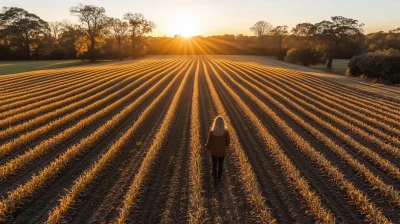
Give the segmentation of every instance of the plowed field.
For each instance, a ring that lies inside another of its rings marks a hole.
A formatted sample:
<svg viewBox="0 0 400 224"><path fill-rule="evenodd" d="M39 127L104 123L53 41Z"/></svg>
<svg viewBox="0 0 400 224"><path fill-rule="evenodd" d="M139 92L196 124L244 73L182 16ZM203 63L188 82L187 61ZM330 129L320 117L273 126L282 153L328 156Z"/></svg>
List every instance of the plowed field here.
<svg viewBox="0 0 400 224"><path fill-rule="evenodd" d="M88 67L62 69L0 76L0 223L11 223L225 223L400 223L400 102L318 77L292 70L259 63L262 58L249 56L158 56L135 61ZM211 157L204 147L213 118L219 114L226 118L232 139L225 162L223 179L219 187L214 187L211 171Z"/></svg>

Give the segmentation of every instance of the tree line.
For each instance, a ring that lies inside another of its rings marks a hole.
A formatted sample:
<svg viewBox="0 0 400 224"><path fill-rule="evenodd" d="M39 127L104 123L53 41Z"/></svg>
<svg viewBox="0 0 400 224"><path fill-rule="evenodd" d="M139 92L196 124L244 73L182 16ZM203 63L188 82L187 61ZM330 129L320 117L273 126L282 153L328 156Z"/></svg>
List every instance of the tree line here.
<svg viewBox="0 0 400 224"><path fill-rule="evenodd" d="M108 17L104 8L96 6L79 4L70 8L70 14L79 18L79 24L73 24L67 21L55 22L46 22L36 15L18 7L4 7L0 15L0 60L60 59L89 59L93 61L97 59L121 59L134 58L146 54L230 54L263 55L275 56L279 59L307 65L328 61L327 67L331 69L334 58L347 58L367 52L389 49L400 49L400 28L386 32L380 32L365 34L363 30L364 25L357 20L340 16L335 16L330 19L313 24L307 22L298 24L290 31L286 25L275 26L265 21L258 21L249 29L255 34L251 36L241 34L235 35L230 34L207 36L197 36L190 38L184 38L178 35L171 37L156 37L146 36L156 27L154 23L146 19L142 13L127 13L121 18L114 18Z"/></svg>
<svg viewBox="0 0 400 224"><path fill-rule="evenodd" d="M87 58L94 62L98 57L114 59L134 58L140 55L141 49L140 44L144 35L151 32L156 27L154 23L146 19L143 14L137 13L126 13L122 19L116 18L108 17L104 8L92 5L84 5L80 4L70 8L70 14L79 18L79 24L73 24L68 21L56 22L46 22L38 16L18 7L4 7L0 15L0 60L6 60L55 59L70 59L79 58L83 59Z"/></svg>

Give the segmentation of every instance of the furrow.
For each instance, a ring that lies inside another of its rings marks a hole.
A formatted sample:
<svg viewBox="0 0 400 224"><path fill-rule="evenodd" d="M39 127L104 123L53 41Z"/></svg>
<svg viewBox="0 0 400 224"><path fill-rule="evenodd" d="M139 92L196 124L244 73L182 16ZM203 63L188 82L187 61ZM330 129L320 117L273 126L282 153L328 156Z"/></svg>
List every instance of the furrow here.
<svg viewBox="0 0 400 224"><path fill-rule="evenodd" d="M202 160L200 152L201 148L200 128L199 105L199 71L200 63L198 60L194 80L194 86L192 100L191 116L190 131L190 160L189 158L190 168L189 172L190 178L190 186L189 190L190 192L189 199L190 203L189 208L189 223L204 223L206 215L206 211L204 207L204 201L202 183L202 173L201 168L202 164Z"/></svg>
<svg viewBox="0 0 400 224"><path fill-rule="evenodd" d="M101 105L102 102L108 102L107 99L112 99L116 97L118 93L122 93L122 89L127 91L125 87L142 80L157 72L162 71L168 67L166 66L173 67L177 64L172 63L156 70L147 70L134 75L127 74L119 83L115 83L111 80L102 84L91 91L84 92L87 98L83 100L79 101L72 100L73 103L54 111L48 113L27 121L21 124L16 125L4 130L0 130L0 141L8 139L17 134L22 134L18 137L21 138L24 136L21 132L26 131L38 125L48 123L45 125L52 125L48 122L59 122L61 124L65 124L75 119L78 119L78 115L87 114L97 107ZM3 157L1 152L3 146L0 146L0 159ZM96 94L96 89L102 90ZM47 131L54 130L47 127ZM43 136L45 132L38 132ZM30 143L34 138L29 138ZM139 77L140 79L134 80ZM58 119L55 121L51 120ZM18 118L17 121L21 118ZM5 144L12 143L10 142Z"/></svg>
<svg viewBox="0 0 400 224"><path fill-rule="evenodd" d="M10 104L3 106L0 114L0 118L6 118L10 116L17 115L22 112L28 112L33 109L37 108L44 105L53 104L57 105L61 104L57 101L67 101L69 98L81 93L85 93L89 89L93 88L107 80L117 77L121 77L119 72L124 71L125 74L131 70L125 70L118 69L112 72L106 71L96 72L90 76L85 79L88 81L81 80L77 80L78 85L72 85L66 89L62 89L45 94L34 98L22 100L26 98L22 97L20 101L20 99L12 99Z"/></svg>
<svg viewBox="0 0 400 224"><path fill-rule="evenodd" d="M255 85L251 83L237 73L223 66L230 71L243 82L255 89L258 93L267 99L275 105L288 116L308 132L312 134L316 139L320 141L328 148L349 164L359 175L363 177L365 181L369 183L372 189L376 190L389 199L394 204L398 207L400 207L400 195L398 191L394 189L394 187L386 184L378 177L371 172L363 165L354 159L341 147L328 137L319 131L314 127L302 119L292 111L288 109L282 104L277 101L264 91ZM236 81L229 77L229 79L257 104L265 113L269 114L279 127L287 131L285 131L287 135L292 135L294 139L300 140L294 144L301 146L304 142L303 148L309 148L314 151L312 154L308 153L310 155L321 155L325 162L320 164L322 164L330 162L314 149L312 148L310 144L306 141L292 129L267 106L247 89L245 88ZM250 77L247 76L247 78L254 80Z"/></svg>
<svg viewBox="0 0 400 224"><path fill-rule="evenodd" d="M123 122L126 117L133 111L160 86L163 81L159 81L157 84L152 86L152 91L148 91L139 97L132 103L99 128L94 132L67 150L37 174L33 175L29 181L13 190L7 193L7 197L0 201L0 221L6 220L7 216L14 212L25 202L29 200L33 194L48 184L48 182L62 172L72 161L91 148L100 140ZM166 75L163 80L167 77Z"/></svg>
<svg viewBox="0 0 400 224"><path fill-rule="evenodd" d="M73 185L67 192L59 201L59 205L50 212L46 223L59 223L61 219L68 211L71 207L76 201L79 196L85 189L105 168L112 160L121 148L127 145L131 136L135 133L138 128L154 110L156 107L167 94L173 84L178 78L181 74L177 74L175 77L162 92L139 116L138 118L130 128L115 142L110 146L106 153L100 156L98 160L88 169L79 177L75 180ZM153 91L150 88L149 91ZM180 73L182 73L182 69Z"/></svg>
<svg viewBox="0 0 400 224"><path fill-rule="evenodd" d="M126 223L129 218L129 215L139 194L141 187L142 183L145 179L151 169L160 150L173 120L174 120L174 116L187 81L193 66L194 62L187 71L184 78L181 83L174 97L162 123L154 138L152 144L148 150L144 159L137 173L130 186L128 191L125 196L121 206L118 218L115 221L119 223Z"/></svg>
<svg viewBox="0 0 400 224"><path fill-rule="evenodd" d="M237 104L241 110L252 123L258 132L261 138L263 139L267 149L275 160L280 166L282 171L284 172L285 176L292 185L299 193L302 198L307 205L308 209L312 212L316 219L317 220L324 223L335 223L336 221L334 216L328 209L323 206L319 197L316 193L312 191L308 183L305 178L301 176L300 172L293 164L284 152L275 139L268 131L257 117L250 109L241 99L222 79L219 74L212 65L210 65L212 70L216 77L222 85L234 99ZM215 64L211 59L211 63Z"/></svg>
<svg viewBox="0 0 400 224"><path fill-rule="evenodd" d="M213 103L217 110L219 114L225 118L227 122L228 128L230 129L231 143L232 147L231 148L232 154L235 158L235 162L240 171L240 176L242 180L243 186L246 192L255 212L255 217L263 223L275 223L275 219L272 217L270 209L266 205L264 199L261 194L254 172L250 164L248 159L244 153L241 145L238 139L237 134L230 123L230 120L226 112L211 80L210 75L208 71L204 62L203 63L204 70L206 77L208 87L213 100Z"/></svg>
<svg viewBox="0 0 400 224"><path fill-rule="evenodd" d="M134 96L139 92L145 89L155 81L158 76L154 76L148 81L144 84L132 91L127 95L111 104L103 109L80 121L78 123L71 127L46 140L42 141L40 144L11 160L0 166L0 181L4 181L7 177L19 170L22 169L33 160L39 157L44 155L50 151L55 149L59 145L68 139L74 136L81 131L86 127L94 123L101 118L105 116L112 111L125 102L127 102ZM184 65L183 64L176 68L170 72L159 81L158 84L163 82L172 74ZM3 156L9 154L14 149L6 146L1 151ZM141 96L146 96L150 93L148 92ZM29 135L25 138L29 140ZM21 143L24 139L21 139Z"/></svg>
<svg viewBox="0 0 400 224"><path fill-rule="evenodd" d="M49 93L53 91L60 90L60 88L66 88L65 84L69 84L72 80L72 82L78 78L72 76L72 77L65 73L65 77L60 77L60 81L55 79L56 83L51 82L47 82L43 84L40 83L28 88L24 88L20 91L13 91L12 94L8 94L4 97L0 97L0 102L10 101L19 97L24 96L24 99L33 98L31 97L40 96ZM140 70L149 66L150 65L154 65L161 64L161 62L157 62L159 63L148 64L140 66L131 67L128 69L133 70ZM52 78L51 81L53 81ZM83 80L78 80L81 81Z"/></svg>

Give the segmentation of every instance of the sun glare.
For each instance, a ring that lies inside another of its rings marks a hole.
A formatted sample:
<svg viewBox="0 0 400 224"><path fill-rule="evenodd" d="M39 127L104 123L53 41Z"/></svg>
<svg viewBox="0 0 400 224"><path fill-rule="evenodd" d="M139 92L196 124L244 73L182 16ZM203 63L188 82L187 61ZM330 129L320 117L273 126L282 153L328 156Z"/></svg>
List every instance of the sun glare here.
<svg viewBox="0 0 400 224"><path fill-rule="evenodd" d="M186 38L199 34L198 26L198 22L196 18L192 16L184 14L180 15L178 15L174 18L172 26L172 29L173 35L177 34L182 36Z"/></svg>

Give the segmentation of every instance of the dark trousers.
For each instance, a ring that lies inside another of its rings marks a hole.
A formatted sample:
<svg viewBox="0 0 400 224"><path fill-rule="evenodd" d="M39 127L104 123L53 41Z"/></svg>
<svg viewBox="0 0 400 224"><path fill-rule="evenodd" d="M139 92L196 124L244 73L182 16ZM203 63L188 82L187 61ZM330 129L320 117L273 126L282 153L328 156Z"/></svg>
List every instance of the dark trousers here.
<svg viewBox="0 0 400 224"><path fill-rule="evenodd" d="M222 176L223 167L224 157L220 157L214 156L212 154L212 171L214 179L220 181ZM217 175L218 172L218 177Z"/></svg>

